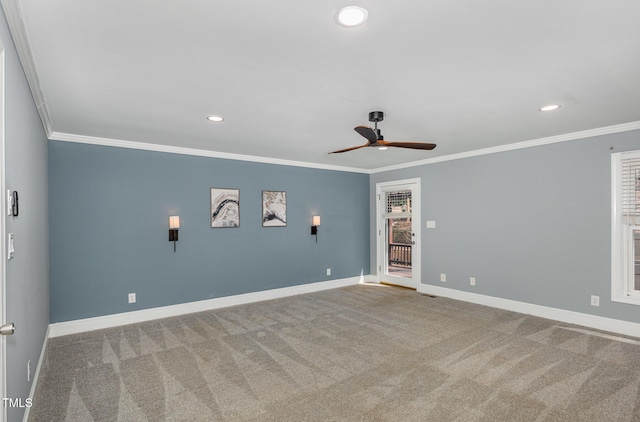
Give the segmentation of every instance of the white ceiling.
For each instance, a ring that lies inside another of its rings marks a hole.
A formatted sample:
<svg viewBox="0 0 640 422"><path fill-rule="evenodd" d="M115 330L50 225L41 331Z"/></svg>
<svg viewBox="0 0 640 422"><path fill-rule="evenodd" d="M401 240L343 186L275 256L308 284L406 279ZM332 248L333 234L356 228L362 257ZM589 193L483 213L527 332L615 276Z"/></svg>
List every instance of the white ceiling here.
<svg viewBox="0 0 640 422"><path fill-rule="evenodd" d="M94 137L366 169L370 169L619 124L640 121L640 0L549 0L527 1L499 0L335 0L319 1L281 0L270 1L212 0L163 1L151 0L19 0L25 31L48 117L52 137ZM431 142L439 144L434 151L366 148L342 154L327 155L330 151L367 143L352 128L368 123L368 111L383 110L387 118L379 125L386 140ZM335 10L351 3L368 8L369 20L361 27L347 29L334 23ZM543 113L538 108L551 102L563 105L558 111ZM205 119L210 114L223 115L226 122L214 124Z"/></svg>

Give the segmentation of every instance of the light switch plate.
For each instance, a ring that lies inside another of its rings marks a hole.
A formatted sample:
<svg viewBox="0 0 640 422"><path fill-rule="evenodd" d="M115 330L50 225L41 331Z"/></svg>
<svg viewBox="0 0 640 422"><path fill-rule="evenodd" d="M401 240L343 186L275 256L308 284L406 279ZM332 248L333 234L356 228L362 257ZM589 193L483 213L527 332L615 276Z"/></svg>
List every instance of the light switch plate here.
<svg viewBox="0 0 640 422"><path fill-rule="evenodd" d="M11 190L7 190L7 216L12 216L13 198L13 191Z"/></svg>
<svg viewBox="0 0 640 422"><path fill-rule="evenodd" d="M426 227L429 228L436 228L436 221L428 220L426 223Z"/></svg>

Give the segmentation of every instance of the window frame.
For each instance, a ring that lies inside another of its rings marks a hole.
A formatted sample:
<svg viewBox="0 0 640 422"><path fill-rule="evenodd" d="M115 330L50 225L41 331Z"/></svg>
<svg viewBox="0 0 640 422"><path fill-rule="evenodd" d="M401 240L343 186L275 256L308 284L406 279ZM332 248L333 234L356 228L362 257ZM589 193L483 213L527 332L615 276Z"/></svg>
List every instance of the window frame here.
<svg viewBox="0 0 640 422"><path fill-rule="evenodd" d="M611 234L612 238L611 249L611 300L617 302L640 305L640 290L635 290L635 271L634 230L640 230L640 225L630 222L625 222L623 215L623 171L625 161L631 159L640 159L640 151L630 151L611 154L611 202L612 206L611 219Z"/></svg>

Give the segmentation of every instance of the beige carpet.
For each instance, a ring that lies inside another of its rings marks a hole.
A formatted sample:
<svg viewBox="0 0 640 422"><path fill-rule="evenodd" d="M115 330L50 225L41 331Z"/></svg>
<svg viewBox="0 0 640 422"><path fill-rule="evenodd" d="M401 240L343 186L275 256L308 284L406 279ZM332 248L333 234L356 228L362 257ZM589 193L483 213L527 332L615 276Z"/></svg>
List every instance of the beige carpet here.
<svg viewBox="0 0 640 422"><path fill-rule="evenodd" d="M357 286L57 338L50 339L29 420L35 421L468 421L640 421L640 347L635 339L618 339L548 320L442 298L434 298L401 288L373 285Z"/></svg>

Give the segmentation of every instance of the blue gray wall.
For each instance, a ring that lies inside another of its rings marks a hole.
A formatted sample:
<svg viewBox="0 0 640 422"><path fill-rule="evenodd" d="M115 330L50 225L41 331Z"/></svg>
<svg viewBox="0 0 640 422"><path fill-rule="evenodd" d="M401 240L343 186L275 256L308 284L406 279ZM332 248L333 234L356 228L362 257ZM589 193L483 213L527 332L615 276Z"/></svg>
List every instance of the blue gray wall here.
<svg viewBox="0 0 640 422"><path fill-rule="evenodd" d="M426 165L371 175L370 195L373 199L376 183L417 177L421 177L422 233L422 283L502 298L640 323L640 313L637 306L611 302L611 193L610 152L640 149L640 131L633 131ZM372 273L375 273L375 230L372 222ZM600 295L600 307L590 307L590 295ZM436 220L436 229L426 229L425 220ZM475 287L468 285L471 275L478 279ZM447 273L447 283L440 282L440 273Z"/></svg>
<svg viewBox="0 0 640 422"><path fill-rule="evenodd" d="M6 308L7 320L16 324L17 329L14 335L6 338L7 348L7 397L26 399L32 384L27 381L27 361L31 360L34 375L40 355L49 321L49 307L47 191L47 140L8 29L4 14L0 11L0 37L5 48L5 141L6 145L5 170L7 188L19 191L20 216L16 217L6 217L7 232L15 233L16 254L13 260L7 262ZM8 408L8 421L21 421L24 409Z"/></svg>
<svg viewBox="0 0 640 422"><path fill-rule="evenodd" d="M369 176L365 174L312 169L89 145L49 141L51 298L51 323L240 294L334 279L358 276L369 273ZM240 189L240 228L210 228L209 215L211 187ZM281 190L287 193L288 226L263 228L261 222L261 190ZM181 225L176 253L168 239L168 219L169 215L180 215ZM321 215L318 243L310 233L312 215ZM128 304L126 295L131 292L137 293L137 304ZM332 268L332 276L326 276L326 268Z"/></svg>

